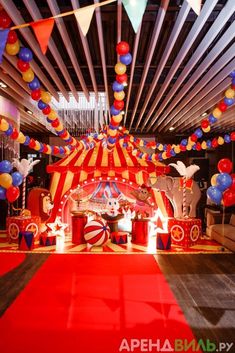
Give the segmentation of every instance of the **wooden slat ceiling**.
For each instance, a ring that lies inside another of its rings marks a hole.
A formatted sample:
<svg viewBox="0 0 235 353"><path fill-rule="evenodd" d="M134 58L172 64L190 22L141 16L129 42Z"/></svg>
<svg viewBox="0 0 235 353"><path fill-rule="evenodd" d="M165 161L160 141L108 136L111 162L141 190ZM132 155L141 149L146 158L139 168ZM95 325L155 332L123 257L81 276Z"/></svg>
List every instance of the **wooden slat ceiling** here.
<svg viewBox="0 0 235 353"><path fill-rule="evenodd" d="M223 98L223 93L230 83L229 73L235 69L235 0L202 0L202 11L198 18L186 1L174 0L149 0L139 32L135 34L120 0L115 3L96 9L87 37L83 36L74 16L67 16L56 21L46 56L42 55L38 44L30 27L18 30L18 35L22 44L32 49L34 56L32 67L45 88L57 99L59 90L67 100L70 91L78 101L78 91L82 91L87 98L92 90L97 95L98 91L106 92L111 105L113 100L112 83L115 79L114 66L117 61L115 46L120 39L127 41L130 45L133 56L133 63L128 72L129 78L129 86L126 91L126 109L124 119L125 126L133 133L149 135L158 134L168 134L171 126L175 127L174 134L188 134L200 125L202 113L211 111L215 104ZM0 0L0 4L8 13L15 25L44 18L99 2L99 0L39 0ZM0 79L9 86L3 92L21 106L23 130L39 132L46 131L39 118L32 124L25 110L33 110L32 103L27 86L20 78L16 65L16 58L5 54L0 75ZM214 131L218 132L235 130L235 107L231 106L215 126Z"/></svg>

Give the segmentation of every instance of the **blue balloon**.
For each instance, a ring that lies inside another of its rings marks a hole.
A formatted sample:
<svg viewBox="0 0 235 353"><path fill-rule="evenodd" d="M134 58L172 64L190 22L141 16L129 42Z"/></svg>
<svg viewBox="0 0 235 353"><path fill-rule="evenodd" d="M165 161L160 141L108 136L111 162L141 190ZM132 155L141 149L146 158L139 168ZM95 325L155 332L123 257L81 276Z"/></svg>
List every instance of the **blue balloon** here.
<svg viewBox="0 0 235 353"><path fill-rule="evenodd" d="M62 135L66 130L64 129L60 131L58 131L56 132L58 136Z"/></svg>
<svg viewBox="0 0 235 353"><path fill-rule="evenodd" d="M126 53L128 54L122 55L120 57L120 61L122 64L129 65L132 61L132 57L130 53Z"/></svg>
<svg viewBox="0 0 235 353"><path fill-rule="evenodd" d="M218 205L221 203L222 197L223 196L221 191L215 186L210 186L207 191L207 195L209 199L213 202Z"/></svg>
<svg viewBox="0 0 235 353"><path fill-rule="evenodd" d="M33 56L32 52L29 48L21 47L20 51L19 52L19 57L22 61L26 62L30 62L33 58Z"/></svg>
<svg viewBox="0 0 235 353"><path fill-rule="evenodd" d="M172 157L176 156L176 152L172 149L170 151L171 156L174 156Z"/></svg>
<svg viewBox="0 0 235 353"><path fill-rule="evenodd" d="M26 138L25 142L22 144L26 145L29 145L30 141L30 137L29 136L25 136Z"/></svg>
<svg viewBox="0 0 235 353"><path fill-rule="evenodd" d="M5 135L10 136L11 135L13 131L13 127L9 124L9 126L8 130L5 131Z"/></svg>
<svg viewBox="0 0 235 353"><path fill-rule="evenodd" d="M226 98L225 96L224 101L224 103L229 106L232 106L230 105L234 104L235 100L231 98Z"/></svg>
<svg viewBox="0 0 235 353"><path fill-rule="evenodd" d="M12 183L14 186L18 186L22 184L23 180L23 176L18 172L15 172L11 174L12 178Z"/></svg>
<svg viewBox="0 0 235 353"><path fill-rule="evenodd" d="M204 135L203 134L202 130L198 128L198 129L195 130L194 134L199 138L200 138Z"/></svg>
<svg viewBox="0 0 235 353"><path fill-rule="evenodd" d="M224 141L227 143L230 143L231 141L230 135L226 134L224 137Z"/></svg>
<svg viewBox="0 0 235 353"><path fill-rule="evenodd" d="M38 104L38 108L41 110L45 109L47 106L48 105L41 100L39 100Z"/></svg>
<svg viewBox="0 0 235 353"><path fill-rule="evenodd" d="M40 88L40 82L37 77L33 77L35 78L28 84L28 86L31 90L35 90Z"/></svg>
<svg viewBox="0 0 235 353"><path fill-rule="evenodd" d="M0 186L0 200L5 200L6 198L6 189Z"/></svg>
<svg viewBox="0 0 235 353"><path fill-rule="evenodd" d="M59 150L60 154L64 154L64 150L63 147L59 147Z"/></svg>
<svg viewBox="0 0 235 353"><path fill-rule="evenodd" d="M13 168L11 162L8 161L8 160L4 160L0 162L0 173L10 173Z"/></svg>
<svg viewBox="0 0 235 353"><path fill-rule="evenodd" d="M44 148L43 144L41 143L40 142L40 147L39 152L42 152Z"/></svg>
<svg viewBox="0 0 235 353"><path fill-rule="evenodd" d="M187 146L188 142L187 139L182 139L184 140L181 140L180 144L183 146Z"/></svg>
<svg viewBox="0 0 235 353"><path fill-rule="evenodd" d="M211 113L208 118L208 119L211 124L215 124L213 123L217 122L217 118L215 118Z"/></svg>
<svg viewBox="0 0 235 353"><path fill-rule="evenodd" d="M116 142L116 138L110 136L108 137L108 141L110 144L114 144Z"/></svg>
<svg viewBox="0 0 235 353"><path fill-rule="evenodd" d="M117 109L112 105L110 109L110 111L111 115L117 116L116 115L120 114L120 110Z"/></svg>
<svg viewBox="0 0 235 353"><path fill-rule="evenodd" d="M124 86L116 81L115 80L112 86L112 90L116 92L119 92L123 90L124 88Z"/></svg>
<svg viewBox="0 0 235 353"><path fill-rule="evenodd" d="M235 70L230 73L230 77L235 78Z"/></svg>
<svg viewBox="0 0 235 353"><path fill-rule="evenodd" d="M219 190L223 192L224 191L231 186L232 182L232 177L227 173L221 173L217 176L216 181L216 186Z"/></svg>
<svg viewBox="0 0 235 353"><path fill-rule="evenodd" d="M211 140L207 140L207 142L206 143L208 148L211 148L212 145Z"/></svg>

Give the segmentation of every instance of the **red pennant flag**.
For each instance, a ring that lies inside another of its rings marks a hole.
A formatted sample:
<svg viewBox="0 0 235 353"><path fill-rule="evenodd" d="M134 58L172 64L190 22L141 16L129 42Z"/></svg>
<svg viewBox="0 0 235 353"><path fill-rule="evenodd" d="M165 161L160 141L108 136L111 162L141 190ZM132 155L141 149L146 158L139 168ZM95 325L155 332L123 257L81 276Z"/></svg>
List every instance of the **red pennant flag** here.
<svg viewBox="0 0 235 353"><path fill-rule="evenodd" d="M34 22L31 23L31 27L33 28L35 35L38 41L41 48L43 54L45 55L50 37L53 29L54 23L54 19L52 18L50 19L42 20Z"/></svg>

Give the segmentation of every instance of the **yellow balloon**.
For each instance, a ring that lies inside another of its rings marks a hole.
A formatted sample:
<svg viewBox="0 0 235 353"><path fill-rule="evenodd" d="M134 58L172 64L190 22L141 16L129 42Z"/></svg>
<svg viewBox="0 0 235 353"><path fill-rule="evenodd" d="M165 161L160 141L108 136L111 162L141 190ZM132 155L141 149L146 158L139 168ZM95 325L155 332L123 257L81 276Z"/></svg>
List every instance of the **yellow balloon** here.
<svg viewBox="0 0 235 353"><path fill-rule="evenodd" d="M219 145L223 145L224 143L224 138L220 136L218 139L218 143Z"/></svg>
<svg viewBox="0 0 235 353"><path fill-rule="evenodd" d="M57 114L52 108L49 114L48 113L48 118L51 120L55 120L57 118Z"/></svg>
<svg viewBox="0 0 235 353"><path fill-rule="evenodd" d="M134 142L134 136L130 136L130 142Z"/></svg>
<svg viewBox="0 0 235 353"><path fill-rule="evenodd" d="M132 155L135 156L136 156L138 151L134 149L132 152ZM120 139L120 141L121 141L121 140Z"/></svg>
<svg viewBox="0 0 235 353"><path fill-rule="evenodd" d="M12 186L12 179L11 175L7 173L4 173L0 175L0 186L1 186L7 189L11 186Z"/></svg>
<svg viewBox="0 0 235 353"><path fill-rule="evenodd" d="M36 140L35 142L36 144L34 148L34 150L38 151L39 149L40 151L41 146L39 142L39 141Z"/></svg>
<svg viewBox="0 0 235 353"><path fill-rule="evenodd" d="M158 147L158 150L161 151L163 150L163 145L161 143Z"/></svg>
<svg viewBox="0 0 235 353"><path fill-rule="evenodd" d="M211 184L212 186L216 186L217 185L216 181L217 177L219 174L220 173L218 173L214 174L211 178Z"/></svg>
<svg viewBox="0 0 235 353"><path fill-rule="evenodd" d="M211 127L209 126L206 128L202 128L203 132L208 133L211 129Z"/></svg>
<svg viewBox="0 0 235 353"><path fill-rule="evenodd" d="M42 91L41 94L41 99L43 102L47 104L50 103L51 99L51 94L48 92Z"/></svg>
<svg viewBox="0 0 235 353"><path fill-rule="evenodd" d="M23 143L25 142L26 138L26 136L21 132L20 131L18 137L16 141L22 144Z"/></svg>
<svg viewBox="0 0 235 353"><path fill-rule="evenodd" d="M125 65L120 62L118 62L115 66L115 70L116 74L121 75L125 73L126 71L126 65Z"/></svg>
<svg viewBox="0 0 235 353"><path fill-rule="evenodd" d="M30 67L27 71L22 74L23 80L26 82L31 82L34 78L34 73Z"/></svg>
<svg viewBox="0 0 235 353"><path fill-rule="evenodd" d="M156 154L154 152L152 155L152 160L153 162L156 161Z"/></svg>
<svg viewBox="0 0 235 353"><path fill-rule="evenodd" d="M231 88L230 88L226 90L225 94L226 98L234 98L235 94L235 91Z"/></svg>
<svg viewBox="0 0 235 353"><path fill-rule="evenodd" d="M115 130L109 129L108 131L108 135L112 136L113 137L117 135L117 130Z"/></svg>
<svg viewBox="0 0 235 353"><path fill-rule="evenodd" d="M186 148L188 151L192 150L192 145L190 144L189 143L186 147Z"/></svg>
<svg viewBox="0 0 235 353"><path fill-rule="evenodd" d="M47 150L46 154L51 154L52 150L50 145L47 144L46 147L47 145Z"/></svg>
<svg viewBox="0 0 235 353"><path fill-rule="evenodd" d="M54 129L57 131L62 131L63 130L63 126L60 122L59 125Z"/></svg>
<svg viewBox="0 0 235 353"><path fill-rule="evenodd" d="M7 54L8 54L12 56L17 55L20 49L20 46L19 41L18 39L15 43L11 44L8 43L6 46L6 50Z"/></svg>
<svg viewBox="0 0 235 353"><path fill-rule="evenodd" d="M122 121L123 117L123 115L121 114L119 114L115 116L112 116L112 120L116 123L120 123Z"/></svg>
<svg viewBox="0 0 235 353"><path fill-rule="evenodd" d="M123 91L119 91L121 92L114 92L114 97L117 101L118 99L119 101L124 99L125 97L125 92Z"/></svg>
<svg viewBox="0 0 235 353"><path fill-rule="evenodd" d="M212 113L215 118L220 118L222 114L222 112L219 108L215 108Z"/></svg>
<svg viewBox="0 0 235 353"><path fill-rule="evenodd" d="M65 136L64 135L63 140L65 140L69 139L69 133L67 132Z"/></svg>
<svg viewBox="0 0 235 353"><path fill-rule="evenodd" d="M206 141L203 141L201 144L202 149L205 150L207 149L207 146Z"/></svg>
<svg viewBox="0 0 235 353"><path fill-rule="evenodd" d="M1 119L1 122L0 127L1 131L7 131L9 127L9 123L4 119Z"/></svg>
<svg viewBox="0 0 235 353"><path fill-rule="evenodd" d="M164 159L168 159L167 158L166 152L163 152L162 154L162 158Z"/></svg>
<svg viewBox="0 0 235 353"><path fill-rule="evenodd" d="M71 146L75 146L77 144L77 140L73 137L72 139Z"/></svg>
<svg viewBox="0 0 235 353"><path fill-rule="evenodd" d="M181 152L180 147L178 144L174 149L175 153L180 153Z"/></svg>
<svg viewBox="0 0 235 353"><path fill-rule="evenodd" d="M144 141L142 140L140 140L139 145L141 147L145 146L144 145Z"/></svg>

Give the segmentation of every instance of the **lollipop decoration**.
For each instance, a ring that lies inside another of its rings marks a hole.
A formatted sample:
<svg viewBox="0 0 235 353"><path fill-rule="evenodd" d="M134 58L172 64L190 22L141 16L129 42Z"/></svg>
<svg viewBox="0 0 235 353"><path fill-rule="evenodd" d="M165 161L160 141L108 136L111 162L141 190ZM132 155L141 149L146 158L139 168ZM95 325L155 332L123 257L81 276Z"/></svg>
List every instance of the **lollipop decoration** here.
<svg viewBox="0 0 235 353"><path fill-rule="evenodd" d="M107 146L109 151L112 150L117 140L118 131L119 125L122 120L122 111L124 107L124 101L123 101L125 97L124 88L127 82L127 76L126 71L127 69L127 65L131 64L132 60L132 56L129 52L129 43L122 41L117 44L116 49L117 53L119 56L119 60L115 67L116 79L112 85L112 89L114 92L114 97L115 99L110 109L111 117L110 123L108 129L108 135Z"/></svg>
<svg viewBox="0 0 235 353"><path fill-rule="evenodd" d="M211 179L211 186L208 188L207 193L208 198L213 202L218 205L222 204L222 205L226 207L235 205L235 174L230 174L232 170L232 163L229 159L225 158L219 161L217 166L219 173L214 174Z"/></svg>

